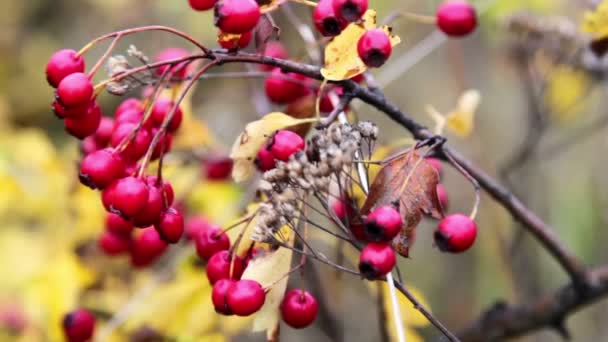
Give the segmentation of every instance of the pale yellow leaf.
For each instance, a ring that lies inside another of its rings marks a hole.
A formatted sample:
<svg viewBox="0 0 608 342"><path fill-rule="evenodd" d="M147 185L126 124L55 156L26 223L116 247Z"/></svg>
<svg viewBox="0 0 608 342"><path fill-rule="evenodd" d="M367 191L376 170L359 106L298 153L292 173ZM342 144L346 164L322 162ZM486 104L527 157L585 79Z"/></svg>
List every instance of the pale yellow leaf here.
<svg viewBox="0 0 608 342"><path fill-rule="evenodd" d="M472 133L474 126L474 120L475 114L481 100L480 93L476 90L468 90L461 95L458 102L457 108L451 112L446 117L446 127L453 133L461 137L467 137Z"/></svg>
<svg viewBox="0 0 608 342"><path fill-rule="evenodd" d="M580 28L582 32L590 33L595 39L600 39L608 37L608 1L604 0L592 11L587 11L584 15L584 17Z"/></svg>
<svg viewBox="0 0 608 342"><path fill-rule="evenodd" d="M549 106L551 110L549 112L552 118L557 122L562 124L571 122L584 113L586 102L582 100L591 86L591 81L585 73L565 65L560 65L551 70L548 80L545 95L545 101Z"/></svg>

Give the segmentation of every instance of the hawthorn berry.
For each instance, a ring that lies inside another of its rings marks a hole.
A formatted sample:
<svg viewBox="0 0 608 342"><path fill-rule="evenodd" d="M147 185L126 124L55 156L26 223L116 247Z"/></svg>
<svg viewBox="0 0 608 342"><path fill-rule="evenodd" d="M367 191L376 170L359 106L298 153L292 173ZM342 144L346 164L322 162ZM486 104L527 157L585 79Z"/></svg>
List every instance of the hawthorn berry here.
<svg viewBox="0 0 608 342"><path fill-rule="evenodd" d="M124 236L130 236L133 230L133 225L130 221L126 220L119 215L112 213L107 213L105 224L106 230L110 232Z"/></svg>
<svg viewBox="0 0 608 342"><path fill-rule="evenodd" d="M237 37L228 37L220 39L222 35L222 31L219 32L218 38L218 42L222 48L231 50L236 49L242 49L247 47L251 41L253 36L252 31L245 32Z"/></svg>
<svg viewBox="0 0 608 342"><path fill-rule="evenodd" d="M442 252L460 253L466 251L474 244L477 233L477 226L473 220L468 216L461 214L453 214L448 216L447 216L440 221L434 235L434 239L437 246Z"/></svg>
<svg viewBox="0 0 608 342"><path fill-rule="evenodd" d="M443 166L442 162L438 158L428 157L424 159L428 164L436 170L440 177L442 177L441 176L443 172Z"/></svg>
<svg viewBox="0 0 608 342"><path fill-rule="evenodd" d="M91 339L94 333L95 327L95 318L92 313L85 309L77 309L63 316L62 326L64 334L68 342L84 342Z"/></svg>
<svg viewBox="0 0 608 342"><path fill-rule="evenodd" d="M390 39L386 32L381 29L373 29L365 32L359 39L357 47L358 54L362 61L369 67L379 67L383 65L390 56L392 52L392 47Z"/></svg>
<svg viewBox="0 0 608 342"><path fill-rule="evenodd" d="M177 59L187 56L191 54L186 50L181 48L167 48L158 53L155 57L155 62L160 62ZM173 73L175 77L183 78L186 77L188 70L187 66L188 62L186 61L177 64L173 66L169 65L165 65L161 66L156 69L158 75L163 75L165 72L169 73ZM169 69L169 71L166 70Z"/></svg>
<svg viewBox="0 0 608 342"><path fill-rule="evenodd" d="M111 197L109 200L110 211L118 214L125 218L132 218L143 209L146 207L149 195L148 185L141 178L131 176L119 179L110 185Z"/></svg>
<svg viewBox="0 0 608 342"><path fill-rule="evenodd" d="M82 161L80 165L79 179L81 183L93 189L103 189L111 184L115 180L123 176L125 171L125 166L121 157L111 148L106 148L87 155Z"/></svg>
<svg viewBox="0 0 608 342"><path fill-rule="evenodd" d="M283 321L293 328L300 329L308 326L315 320L318 310L318 305L317 301L313 295L307 291L294 289L286 293L281 304L280 308Z"/></svg>
<svg viewBox="0 0 608 342"><path fill-rule="evenodd" d="M343 198L341 199L336 199L331 201L330 206L332 210L340 221L346 224L346 223L352 223L355 215L355 203L351 199L347 198Z"/></svg>
<svg viewBox="0 0 608 342"><path fill-rule="evenodd" d="M273 135L272 140L269 145L269 149L275 159L286 162L288 161L290 156L291 156L297 152L303 150L305 146L304 140L297 134L291 131L287 130L279 130Z"/></svg>
<svg viewBox="0 0 608 342"><path fill-rule="evenodd" d="M162 191L163 191L162 186L151 185L149 182L145 182L148 184L148 197L145 206L135 214L132 218L133 225L136 227L143 228L157 224L161 218L161 215L165 208Z"/></svg>
<svg viewBox="0 0 608 342"><path fill-rule="evenodd" d="M280 68L275 68L265 82L265 91L268 98L273 102L279 104L284 104L292 102L306 94L307 89L304 83L307 77L296 73L283 73Z"/></svg>
<svg viewBox="0 0 608 342"><path fill-rule="evenodd" d="M333 5L333 0L320 0L315 7L313 13L313 22L317 30L324 36L328 37L332 37L340 34L342 30L348 26L348 22L342 18L338 18L335 13Z"/></svg>
<svg viewBox="0 0 608 342"><path fill-rule="evenodd" d="M163 194L166 208L172 205L174 201L174 191L172 186L168 180L164 179L160 179L156 176L146 176L146 182L149 186L154 187L158 186L162 184L162 188L164 192Z"/></svg>
<svg viewBox="0 0 608 342"><path fill-rule="evenodd" d="M197 253L200 258L204 260L209 260L214 255L221 251L228 250L230 247L230 241L228 235L218 226L206 222L200 229L198 233L193 237Z"/></svg>
<svg viewBox="0 0 608 342"><path fill-rule="evenodd" d="M166 154L171 150L173 139L173 135L165 131L163 132L161 137L158 141L151 156L152 160L160 159L161 154ZM152 137L159 133L159 129L155 128L152 128L151 133Z"/></svg>
<svg viewBox="0 0 608 342"><path fill-rule="evenodd" d="M387 242L390 241L399 234L403 225L403 221L400 212L392 206L385 205L374 208L366 218L365 221L365 234L368 241L378 242L383 241Z"/></svg>
<svg viewBox="0 0 608 342"><path fill-rule="evenodd" d="M371 280L378 279L391 272L396 263L396 255L389 243L370 243L365 246L361 252L359 262L359 269L364 277Z"/></svg>
<svg viewBox="0 0 608 342"><path fill-rule="evenodd" d="M83 139L80 144L80 151L83 156L85 156L99 150L103 148L103 146L99 145L93 136L88 136Z"/></svg>
<svg viewBox="0 0 608 342"><path fill-rule="evenodd" d="M59 100L55 100L53 103L53 110L56 116L60 118L79 118L86 115L87 111L91 104L91 102L88 102L81 105L70 107L66 107L65 105L61 104Z"/></svg>
<svg viewBox="0 0 608 342"><path fill-rule="evenodd" d="M86 113L82 116L74 118L66 118L64 122L64 126L67 132L71 135L81 140L87 137L92 135L96 132L99 127L101 120L102 114L100 106L98 105L96 101L91 101L88 106Z"/></svg>
<svg viewBox="0 0 608 342"><path fill-rule="evenodd" d="M136 109L140 111L144 110L143 109L143 106L140 100L136 98L127 98L119 104L119 106L115 109L114 116L116 118L118 118L122 113L123 112L130 109Z"/></svg>
<svg viewBox="0 0 608 342"><path fill-rule="evenodd" d="M262 55L265 56L280 59L287 59L289 55L288 51L282 43L278 41L269 41L265 46ZM259 66L260 70L269 71L273 70L273 66L261 64Z"/></svg>
<svg viewBox="0 0 608 342"><path fill-rule="evenodd" d="M172 100L168 99L159 99L154 103L151 114L151 119L154 126L159 127L163 124L166 116L170 114L175 104ZM177 106L176 110L167 128L169 132L174 132L180 127L183 117L183 113L181 107Z"/></svg>
<svg viewBox="0 0 608 342"><path fill-rule="evenodd" d="M438 184L436 188L436 191L439 202L443 210L445 211L448 209L449 205L449 200L446 188L443 184Z"/></svg>
<svg viewBox="0 0 608 342"><path fill-rule="evenodd" d="M161 239L154 227L149 227L140 231L140 232L133 241L130 248L131 264L136 267L144 267L149 265L162 255L168 246L166 242Z"/></svg>
<svg viewBox="0 0 608 342"><path fill-rule="evenodd" d="M139 124L143 120L144 113L141 109L135 108L128 108L116 114L114 120L114 128L115 128L125 123ZM152 119L148 118L142 125L144 128L149 129L153 127Z"/></svg>
<svg viewBox="0 0 608 342"><path fill-rule="evenodd" d="M450 37L463 37L473 32L477 25L477 15L474 7L465 1L461 0L450 0L441 4L437 10L436 15L438 28Z"/></svg>
<svg viewBox="0 0 608 342"><path fill-rule="evenodd" d="M233 161L230 157L226 156L219 155L217 156L213 156L209 158L203 163L203 167L206 178L210 180L225 180L229 178L232 172L233 165Z"/></svg>
<svg viewBox="0 0 608 342"><path fill-rule="evenodd" d="M199 11L203 11L211 9L215 4L218 0L188 0L189 4L190 5L192 9Z"/></svg>
<svg viewBox="0 0 608 342"><path fill-rule="evenodd" d="M63 49L54 53L50 58L46 66L46 75L48 83L53 87L56 88L63 79L67 76L74 73L83 73L85 69L85 62L82 56L78 56L76 51L69 49Z"/></svg>
<svg viewBox="0 0 608 342"><path fill-rule="evenodd" d="M114 128L114 119L107 117L102 117L100 121L99 125L93 136L93 137L98 144L102 146L106 146L110 141Z"/></svg>
<svg viewBox="0 0 608 342"><path fill-rule="evenodd" d="M152 140L152 136L148 130L142 127L137 133L134 138L127 143L126 147L122 150L121 154L126 161L136 161L144 155L149 147ZM137 124L133 123L122 123L115 127L115 129L112 135L111 142L112 147L118 147L124 139L130 139L133 131L137 128Z"/></svg>
<svg viewBox="0 0 608 342"><path fill-rule="evenodd" d="M276 163L275 159L273 155L268 148L268 146L263 146L260 150L257 155L255 160L255 164L260 171L264 172L276 168Z"/></svg>
<svg viewBox="0 0 608 342"><path fill-rule="evenodd" d="M238 280L229 288L226 298L226 302L232 313L238 316L249 316L261 309L265 301L266 293L260 284L253 280Z"/></svg>
<svg viewBox="0 0 608 342"><path fill-rule="evenodd" d="M243 259L237 256L231 256L229 250L223 250L214 254L208 261L206 268L206 272L208 279L212 285L221 279L240 279L245 267ZM232 275L231 272L231 267L232 269Z"/></svg>
<svg viewBox="0 0 608 342"><path fill-rule="evenodd" d="M101 249L106 255L113 256L128 252L131 244L131 237L118 234L111 231L106 231L101 234L98 241L98 245Z"/></svg>
<svg viewBox="0 0 608 342"><path fill-rule="evenodd" d="M217 313L225 315L232 315L232 311L228 305L227 300L227 296L236 282L231 279L221 279L213 285L212 292L212 302Z"/></svg>
<svg viewBox="0 0 608 342"><path fill-rule="evenodd" d="M81 72L73 73L65 77L59 84L57 88L57 95L60 103L69 108L87 104L92 98L94 91L94 87L91 81L87 75Z"/></svg>
<svg viewBox="0 0 608 342"><path fill-rule="evenodd" d="M188 240L196 240L197 236L205 230L212 223L208 219L202 216L198 215L197 216L193 216L187 219L185 225L185 235Z"/></svg>
<svg viewBox="0 0 608 342"><path fill-rule="evenodd" d="M219 0L214 7L214 21L216 26L221 30L228 33L237 34L242 34L252 30L257 24L261 14L259 4L254 0Z"/></svg>
<svg viewBox="0 0 608 342"><path fill-rule="evenodd" d="M345 21L349 22L353 22L361 18L368 9L368 0L333 0L332 3L334 11L337 17Z"/></svg>
<svg viewBox="0 0 608 342"><path fill-rule="evenodd" d="M182 236L184 231L184 220L182 214L175 208L171 207L166 210L161 214L160 219L155 225L157 231L162 239L167 242L173 244L178 242Z"/></svg>

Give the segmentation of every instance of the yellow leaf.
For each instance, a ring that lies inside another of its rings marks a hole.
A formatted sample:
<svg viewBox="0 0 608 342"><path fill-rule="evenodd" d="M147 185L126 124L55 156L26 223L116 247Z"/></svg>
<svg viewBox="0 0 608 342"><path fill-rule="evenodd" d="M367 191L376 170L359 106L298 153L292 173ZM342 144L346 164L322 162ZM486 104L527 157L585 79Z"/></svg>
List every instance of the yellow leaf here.
<svg viewBox="0 0 608 342"><path fill-rule="evenodd" d="M335 81L349 79L366 71L367 67L359 57L357 50L357 44L362 35L368 30L375 29L377 24L376 13L374 10L368 10L359 22L352 23L348 26L325 47L325 65L321 72L325 79ZM391 28L384 26L380 28L385 31L389 37L393 47L401 42L400 38L392 33Z"/></svg>
<svg viewBox="0 0 608 342"><path fill-rule="evenodd" d="M577 118L580 114L584 113L585 102L581 101L591 85L591 81L584 72L577 70L565 65L556 66L549 77L545 94L545 101L551 108L550 113L553 119L560 123L567 123Z"/></svg>
<svg viewBox="0 0 608 342"><path fill-rule="evenodd" d="M448 114L446 118L446 126L451 132L461 137L467 137L472 133L474 125L474 116L481 99L480 93L476 90L468 90L461 95L456 109Z"/></svg>
<svg viewBox="0 0 608 342"><path fill-rule="evenodd" d="M235 181L241 182L249 178L255 172L254 161L257 154L267 140L275 131L300 124L313 122L319 120L315 118L309 119L297 119L280 112L274 112L266 115L261 119L250 123L246 126L244 132L240 134L233 145L230 157L234 160L234 164L232 176Z"/></svg>
<svg viewBox="0 0 608 342"><path fill-rule="evenodd" d="M604 0L597 6L595 10L586 12L580 27L581 31L588 33L592 35L594 39L600 39L608 37L608 1Z"/></svg>

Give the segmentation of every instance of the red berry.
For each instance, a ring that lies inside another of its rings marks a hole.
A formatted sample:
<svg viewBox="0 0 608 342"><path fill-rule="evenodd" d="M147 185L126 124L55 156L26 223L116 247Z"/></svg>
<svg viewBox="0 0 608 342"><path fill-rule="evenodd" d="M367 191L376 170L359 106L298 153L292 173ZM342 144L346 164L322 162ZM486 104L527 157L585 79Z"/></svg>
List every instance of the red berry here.
<svg viewBox="0 0 608 342"><path fill-rule="evenodd" d="M227 302L228 306L232 311L232 313L238 316L248 316L260 310L265 301L265 291L259 283L253 280L239 280L232 285L227 294Z"/></svg>
<svg viewBox="0 0 608 342"><path fill-rule="evenodd" d="M128 252L131 244L131 237L118 234L114 233L110 231L103 232L98 241L99 246L106 255L113 256Z"/></svg>
<svg viewBox="0 0 608 342"><path fill-rule="evenodd" d="M160 127L163 123L166 116L170 114L175 104L172 100L168 99L158 99L154 104L151 114L152 123L157 127ZM177 130L180 126L183 118L183 114L182 109L178 106L167 128L169 132L173 132Z"/></svg>
<svg viewBox="0 0 608 342"><path fill-rule="evenodd" d="M128 98L121 102L117 108L116 107L114 115L116 119L123 112L129 109L132 109L143 110L143 106L140 100L136 98Z"/></svg>
<svg viewBox="0 0 608 342"><path fill-rule="evenodd" d="M226 156L218 155L220 156L213 156L204 161L203 168L207 179L212 180L225 180L229 178L232 172L233 165L233 161L230 157Z"/></svg>
<svg viewBox="0 0 608 342"><path fill-rule="evenodd" d="M266 45L262 54L264 56L280 59L287 59L289 55L287 50L281 42L277 41L269 41ZM274 67L269 65L263 65L263 64L259 66L261 70L267 71L271 71Z"/></svg>
<svg viewBox="0 0 608 342"><path fill-rule="evenodd" d="M129 108L117 113L115 116L114 124L114 128L115 128L125 123L139 124L143 120L144 113L141 109L135 108ZM148 129L153 127L151 118L149 118L143 123L143 127L148 128Z"/></svg>
<svg viewBox="0 0 608 342"><path fill-rule="evenodd" d="M228 235L217 225L207 223L198 229L202 229L193 237L195 244L197 253L200 258L204 260L209 260L214 255L221 251L229 250L230 246L230 241Z"/></svg>
<svg viewBox="0 0 608 342"><path fill-rule="evenodd" d="M203 11L211 9L215 4L218 0L188 0L189 3L191 7L195 10L199 11Z"/></svg>
<svg viewBox="0 0 608 342"><path fill-rule="evenodd" d="M267 97L274 103L283 104L289 103L305 95L307 89L303 82L305 82L305 76L294 73L288 73L284 74L279 68L275 68L265 82L265 89Z"/></svg>
<svg viewBox="0 0 608 342"><path fill-rule="evenodd" d="M246 32L237 37L232 37L229 39L224 39L227 37L219 38L219 37L223 36L221 30L218 36L218 41L221 47L225 49L229 49L230 50L239 48L242 49L247 47L251 41L253 35L251 31Z"/></svg>
<svg viewBox="0 0 608 342"><path fill-rule="evenodd" d="M245 33L252 30L256 26L260 16L261 15L259 6L255 0L219 0L216 4L214 10L214 17L215 25L223 31L228 33L239 34Z"/></svg>
<svg viewBox="0 0 608 342"><path fill-rule="evenodd" d="M106 148L87 155L80 164L80 169L79 178L81 183L93 189L103 189L110 185L115 180L123 176L124 175L125 167L123 160L112 148Z"/></svg>
<svg viewBox="0 0 608 342"><path fill-rule="evenodd" d="M57 88L57 95L60 102L67 107L76 107L88 103L91 99L94 92L94 88L92 82L86 74L79 72L77 73L73 73L65 77L59 84Z"/></svg>
<svg viewBox="0 0 608 342"><path fill-rule="evenodd" d="M359 241L367 241L367 237L365 233L365 228L364 224L360 223L350 223L349 229L355 238Z"/></svg>
<svg viewBox="0 0 608 342"><path fill-rule="evenodd" d="M91 101L88 108L86 112L83 116L75 118L65 118L64 124L66 131L73 136L79 139L83 139L94 134L97 130L100 124L102 115L101 109L96 101Z"/></svg>
<svg viewBox="0 0 608 342"><path fill-rule="evenodd" d="M153 262L160 256L163 254L167 247L167 243L162 240L155 229L152 227L142 229L140 234L133 240L130 251L131 261L132 265L136 267L144 267L149 265Z"/></svg>
<svg viewBox="0 0 608 342"><path fill-rule="evenodd" d="M111 184L102 191L101 196L102 201L103 205L107 212L112 212L112 204L114 193L114 191L116 187L116 182L114 182Z"/></svg>
<svg viewBox="0 0 608 342"><path fill-rule="evenodd" d="M267 146L263 146L258 153L256 158L255 163L258 169L263 172L273 169L276 167L276 162L274 157L270 151Z"/></svg>
<svg viewBox="0 0 608 342"><path fill-rule="evenodd" d="M186 50L181 48L168 48L163 50L155 57L155 61L158 62L167 61L177 59L187 56L191 54ZM169 73L174 73L174 77L182 78L186 77L188 70L187 66L188 62L183 62L174 66L170 69ZM160 75L164 74L167 69L170 68L170 65L164 65L157 68L157 74Z"/></svg>
<svg viewBox="0 0 608 342"><path fill-rule="evenodd" d="M334 12L336 13L337 17L348 22L353 22L361 18L368 9L368 0L334 0L332 1Z"/></svg>
<svg viewBox="0 0 608 342"><path fill-rule="evenodd" d="M369 67L379 67L383 65L390 56L392 52L392 48L389 36L381 29L372 29L374 30L369 30L364 33L359 40L357 46L358 54L362 61Z"/></svg>
<svg viewBox="0 0 608 342"><path fill-rule="evenodd" d="M359 263L359 270L365 278L372 280L380 278L387 274L392 270L396 263L396 258L395 253L390 245L385 243L370 243L361 251Z"/></svg>
<svg viewBox="0 0 608 342"><path fill-rule="evenodd" d="M150 132L146 129L142 127L135 136L134 139L129 141L121 154L127 161L136 161L144 155L149 147L152 139ZM111 145L116 148L125 139L131 139L131 134L136 128L138 124L132 123L122 123L116 127L112 135L111 141Z"/></svg>
<svg viewBox="0 0 608 342"><path fill-rule="evenodd" d="M102 146L106 146L110 141L114 128L114 119L107 117L102 117L99 125L93 137L98 144Z"/></svg>
<svg viewBox="0 0 608 342"><path fill-rule="evenodd" d="M82 104L77 106L67 107L61 104L59 100L55 100L53 104L54 111L57 116L63 118L79 118L84 116L91 105L92 101Z"/></svg>
<svg viewBox="0 0 608 342"><path fill-rule="evenodd" d="M77 56L77 52L70 49L63 49L54 53L49 60L46 66L46 75L48 83L53 87L56 88L63 79L67 76L74 73L83 73L85 69L85 61L81 56Z"/></svg>
<svg viewBox="0 0 608 342"><path fill-rule="evenodd" d="M275 159L285 162L289 160L289 157L299 151L303 150L305 146L304 140L297 134L291 131L285 130L280 130L275 133L269 145L269 149Z"/></svg>
<svg viewBox="0 0 608 342"><path fill-rule="evenodd" d="M95 327L95 318L88 310L82 309L77 309L64 316L62 324L63 330L67 341L72 342L84 342L91 339L93 335Z"/></svg>
<svg viewBox="0 0 608 342"><path fill-rule="evenodd" d="M183 235L184 229L184 220L182 215L179 211L172 207L162 213L159 221L154 225L157 231L163 240L169 243L177 243Z"/></svg>
<svg viewBox="0 0 608 342"><path fill-rule="evenodd" d="M186 238L189 240L196 240L197 236L210 226L211 222L206 218L202 216L193 216L186 220L185 229Z"/></svg>
<svg viewBox="0 0 608 342"><path fill-rule="evenodd" d="M221 279L240 279L245 267L243 259L237 256L231 257L230 252L226 250L224 250L214 254L208 261L206 268L206 272L208 279L212 285ZM230 278L230 273L232 267L232 275Z"/></svg>
<svg viewBox="0 0 608 342"><path fill-rule="evenodd" d="M287 292L284 297L280 307L282 318L288 325L294 328L299 329L309 326L315 319L318 311L318 306L317 301L312 294L306 291L294 289Z"/></svg>
<svg viewBox="0 0 608 342"><path fill-rule="evenodd" d="M375 242L384 241L386 242L390 241L399 234L403 225L403 221L400 212L392 206L380 206L372 210L365 220L365 234L368 240Z"/></svg>
<svg viewBox="0 0 608 342"><path fill-rule="evenodd" d="M440 177L442 175L443 171L443 166L442 162L438 158L428 157L424 159L428 164L436 170Z"/></svg>
<svg viewBox="0 0 608 342"><path fill-rule="evenodd" d="M435 243L441 251L455 253L460 253L469 249L475 241L477 233L477 227L474 221L469 218L468 216L460 214L454 214L447 216L441 220L434 234Z"/></svg>
<svg viewBox="0 0 608 342"><path fill-rule="evenodd" d="M221 279L213 285L212 294L212 302L214 306L216 312L225 315L232 315L232 312L227 302L227 296L236 282L236 281L229 279Z"/></svg>
<svg viewBox="0 0 608 342"><path fill-rule="evenodd" d="M172 146L173 136L171 133L164 132L161 137L158 141L156 145L152 154L152 160L156 160L156 159L160 158L161 154L166 154L170 151ZM151 136L153 137L158 133L159 129L153 128L151 131Z"/></svg>
<svg viewBox="0 0 608 342"><path fill-rule="evenodd" d="M146 176L146 181L149 186L159 186L161 183L163 188L164 193L163 194L165 202L165 207L169 207L173 204L174 198L174 191L171 184L167 180L163 179L160 183L157 176L148 176L147 178Z"/></svg>
<svg viewBox="0 0 608 342"><path fill-rule="evenodd" d="M142 228L157 224L161 218L161 215L165 208L164 203L162 192L162 187L153 186L148 183L148 194L147 201L143 209L140 210L132 219L134 226Z"/></svg>
<svg viewBox="0 0 608 342"><path fill-rule="evenodd" d="M111 212L119 214L125 218L131 218L137 215L141 210L145 208L148 200L149 192L148 185L140 178L129 176L115 181L110 187L111 191L111 196L110 203Z"/></svg>
<svg viewBox="0 0 608 342"><path fill-rule="evenodd" d="M442 184L438 184L436 188L436 190L439 202L444 212L448 209L449 205L449 200L447 192L444 185Z"/></svg>
<svg viewBox="0 0 608 342"><path fill-rule="evenodd" d="M449 36L454 37L463 37L473 32L477 25L477 15L473 6L465 1L459 0L449 0L440 5L436 13L437 23L439 29Z"/></svg>
<svg viewBox="0 0 608 342"><path fill-rule="evenodd" d="M94 138L93 136L88 136L81 141L80 148L81 154L85 156L102 149L104 146L98 144Z"/></svg>
<svg viewBox="0 0 608 342"><path fill-rule="evenodd" d="M110 232L124 236L130 236L132 232L133 228L133 224L129 221L126 220L119 215L112 213L107 213L106 220L106 230Z"/></svg>
<svg viewBox="0 0 608 342"><path fill-rule="evenodd" d="M313 13L313 22L317 30L324 36L328 37L332 37L340 34L342 30L348 26L348 22L345 20L336 16L333 6L333 0L320 0L315 7Z"/></svg>

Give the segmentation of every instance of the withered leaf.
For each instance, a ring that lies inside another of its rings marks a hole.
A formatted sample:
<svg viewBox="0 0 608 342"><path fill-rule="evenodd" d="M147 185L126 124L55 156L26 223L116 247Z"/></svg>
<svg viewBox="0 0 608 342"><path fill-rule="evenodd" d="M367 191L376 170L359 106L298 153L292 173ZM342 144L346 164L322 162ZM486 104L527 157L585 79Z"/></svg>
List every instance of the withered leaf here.
<svg viewBox="0 0 608 342"><path fill-rule="evenodd" d="M272 38L277 39L280 34L280 29L274 22L272 18L269 14L264 14L266 15L261 16L259 21L254 31L254 40L257 51L262 51L266 43Z"/></svg>
<svg viewBox="0 0 608 342"><path fill-rule="evenodd" d="M422 218L423 214L438 218L442 218L443 214L436 190L439 180L439 176L436 170L422 158L416 150L412 150L385 163L374 180L362 209L362 213L367 214L376 206L393 204L398 206L404 222L401 232L393 241L393 246L399 254L405 257L409 257L409 251L414 241L416 228Z"/></svg>

